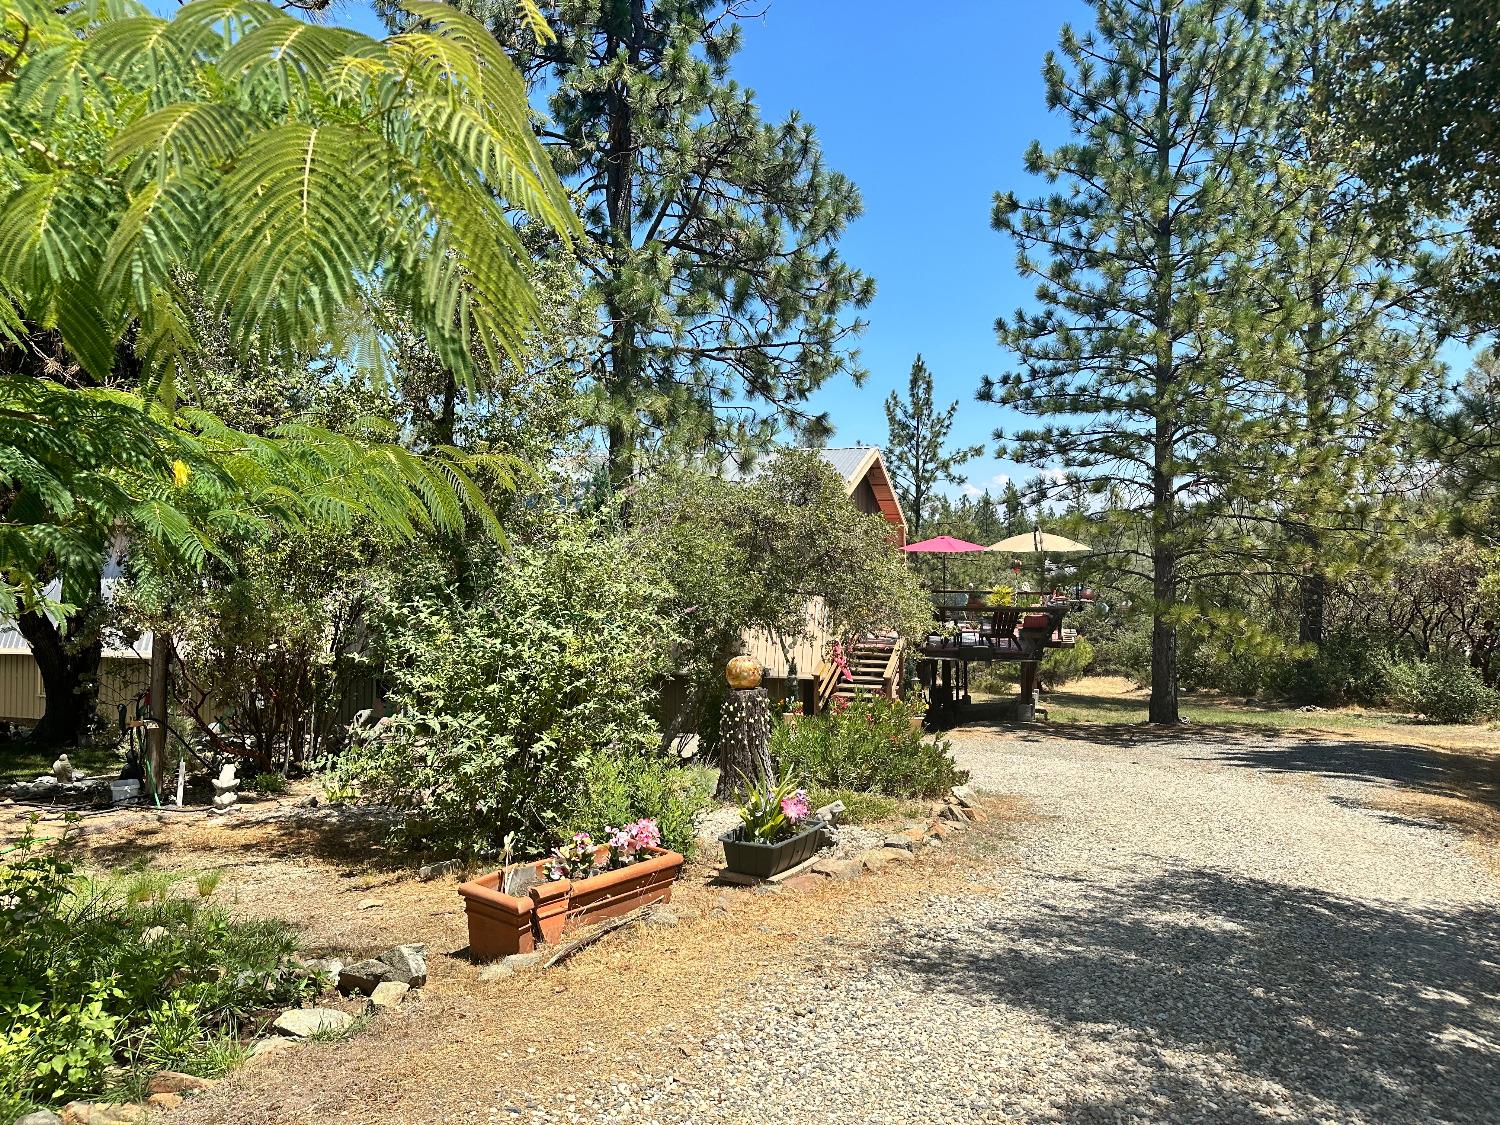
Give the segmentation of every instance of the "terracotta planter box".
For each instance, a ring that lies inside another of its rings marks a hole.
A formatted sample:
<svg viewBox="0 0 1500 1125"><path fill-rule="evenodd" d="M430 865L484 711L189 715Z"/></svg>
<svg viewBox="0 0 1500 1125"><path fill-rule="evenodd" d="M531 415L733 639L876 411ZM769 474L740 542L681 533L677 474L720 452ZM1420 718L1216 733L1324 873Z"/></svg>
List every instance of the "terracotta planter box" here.
<svg viewBox="0 0 1500 1125"><path fill-rule="evenodd" d="M1022 620L1022 628L1029 631L1042 631L1051 632L1053 627L1051 615L1046 613L1027 613Z"/></svg>
<svg viewBox="0 0 1500 1125"><path fill-rule="evenodd" d="M812 857L822 846L822 834L827 825L821 820L815 820L810 827L791 837L773 844L744 839L741 826L722 834L719 838L724 847L726 867L731 871L751 877L767 878L794 867Z"/></svg>
<svg viewBox="0 0 1500 1125"><path fill-rule="evenodd" d="M643 905L670 901L673 885L685 860L681 854L663 849L652 849L649 858L577 881L545 879L546 860L517 864L462 884L458 889L465 902L471 958L483 961L534 950L538 945L558 941L569 925L577 921L595 922L623 914ZM498 890L507 876L513 876L511 885L523 884L516 895Z"/></svg>

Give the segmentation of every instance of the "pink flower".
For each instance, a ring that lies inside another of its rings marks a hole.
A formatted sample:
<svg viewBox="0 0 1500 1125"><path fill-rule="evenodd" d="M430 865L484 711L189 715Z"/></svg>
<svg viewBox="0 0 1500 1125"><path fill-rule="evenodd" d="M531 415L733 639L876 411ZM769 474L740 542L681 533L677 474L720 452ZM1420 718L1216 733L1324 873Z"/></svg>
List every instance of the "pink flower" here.
<svg viewBox="0 0 1500 1125"><path fill-rule="evenodd" d="M783 812L789 821L796 822L808 816L811 810L808 796L805 790L800 789L783 798L780 803Z"/></svg>
<svg viewBox="0 0 1500 1125"><path fill-rule="evenodd" d="M629 831L631 840L636 850L661 847L661 836L658 824L654 819L642 818L630 827Z"/></svg>

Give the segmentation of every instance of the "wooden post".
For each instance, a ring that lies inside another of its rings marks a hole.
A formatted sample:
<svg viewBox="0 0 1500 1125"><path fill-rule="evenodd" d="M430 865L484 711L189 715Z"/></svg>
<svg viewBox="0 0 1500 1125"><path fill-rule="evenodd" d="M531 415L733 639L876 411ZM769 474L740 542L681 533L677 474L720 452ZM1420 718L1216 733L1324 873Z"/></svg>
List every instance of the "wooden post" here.
<svg viewBox="0 0 1500 1125"><path fill-rule="evenodd" d="M163 773L167 765L168 675L172 651L172 641L169 634L157 632L153 637L150 671L150 688L152 725L147 728L146 735L145 787L149 796L160 805L163 789Z"/></svg>
<svg viewBox="0 0 1500 1125"><path fill-rule="evenodd" d="M761 687L745 689L730 689L722 706L719 736L720 774L715 795L717 800L736 800L741 796L745 778L757 785L773 784L776 777L775 765L771 758L769 744L771 718L767 691Z"/></svg>
<svg viewBox="0 0 1500 1125"><path fill-rule="evenodd" d="M1038 663L1034 660L1021 661L1020 678L1020 693L1016 707L1016 720L1029 722L1035 718L1036 686Z"/></svg>

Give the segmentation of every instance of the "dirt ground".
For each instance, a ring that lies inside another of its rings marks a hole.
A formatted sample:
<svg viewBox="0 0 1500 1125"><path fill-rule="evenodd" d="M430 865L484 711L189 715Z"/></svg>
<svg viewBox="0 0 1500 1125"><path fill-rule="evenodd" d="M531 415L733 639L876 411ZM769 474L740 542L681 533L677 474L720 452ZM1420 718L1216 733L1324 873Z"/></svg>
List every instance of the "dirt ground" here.
<svg viewBox="0 0 1500 1125"><path fill-rule="evenodd" d="M172 1123L234 1122L238 1125L289 1125L330 1120L393 1124L490 1120L576 1088L579 1073L601 1071L622 1082L647 1082L691 1057L719 1004L733 993L764 986L785 973L846 965L885 918L916 910L932 895L988 890L1008 851L1013 828L1029 816L1023 802L990 800L991 819L906 863L851 881L824 880L815 890L763 892L711 884L713 869L701 860L687 866L672 899L683 920L674 926L638 926L616 933L552 970L483 983L467 954L466 926L456 876L425 882L390 864L376 829L347 816L296 810L293 796L250 804L228 817L137 810L87 817L69 831L70 846L82 863L103 868L137 865L189 875L212 869L222 873L216 897L244 915L285 919L301 929L306 954L371 955L400 942L428 944L430 980L395 1016L380 1018L344 1040L303 1044L250 1062L211 1092L172 1112ZM49 816L41 830L56 833L62 820ZM6 836L19 831L20 815L7 820Z"/></svg>

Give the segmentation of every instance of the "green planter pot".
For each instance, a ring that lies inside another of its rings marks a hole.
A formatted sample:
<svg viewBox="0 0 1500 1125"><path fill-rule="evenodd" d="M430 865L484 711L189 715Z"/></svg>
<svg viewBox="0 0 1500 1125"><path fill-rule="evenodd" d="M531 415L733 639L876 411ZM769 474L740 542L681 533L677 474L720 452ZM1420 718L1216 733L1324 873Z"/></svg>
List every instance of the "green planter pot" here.
<svg viewBox="0 0 1500 1125"><path fill-rule="evenodd" d="M735 828L718 837L724 846L726 867L735 873L758 878L768 878L794 867L815 855L822 845L822 833L827 826L823 820L814 820L809 827L790 837L772 844L744 839L742 826Z"/></svg>

